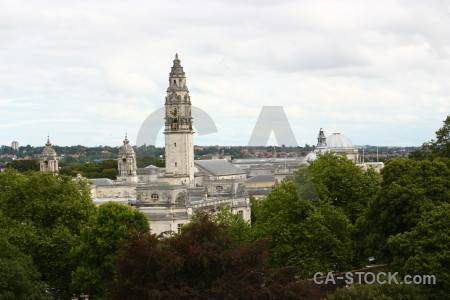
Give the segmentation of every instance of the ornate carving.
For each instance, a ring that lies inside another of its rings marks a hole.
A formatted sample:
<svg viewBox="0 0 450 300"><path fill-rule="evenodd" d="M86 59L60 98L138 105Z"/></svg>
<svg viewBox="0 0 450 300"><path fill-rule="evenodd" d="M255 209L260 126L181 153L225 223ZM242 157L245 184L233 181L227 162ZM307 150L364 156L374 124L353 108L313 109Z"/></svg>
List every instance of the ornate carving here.
<svg viewBox="0 0 450 300"><path fill-rule="evenodd" d="M243 183L239 183L237 188L236 191L236 196L248 196L248 191L246 187Z"/></svg>
<svg viewBox="0 0 450 300"><path fill-rule="evenodd" d="M188 202L188 195L186 191L183 191L178 194L175 201L176 206L185 206Z"/></svg>

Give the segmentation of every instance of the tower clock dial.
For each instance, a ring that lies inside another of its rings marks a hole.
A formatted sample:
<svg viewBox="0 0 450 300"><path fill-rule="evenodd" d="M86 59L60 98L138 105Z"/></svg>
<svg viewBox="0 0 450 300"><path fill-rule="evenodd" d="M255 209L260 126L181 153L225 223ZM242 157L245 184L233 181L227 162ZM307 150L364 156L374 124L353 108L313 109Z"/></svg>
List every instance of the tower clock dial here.
<svg viewBox="0 0 450 300"><path fill-rule="evenodd" d="M171 107L169 111L169 116L172 118L176 118L177 116L178 118L179 112L178 108L174 106L175 107Z"/></svg>

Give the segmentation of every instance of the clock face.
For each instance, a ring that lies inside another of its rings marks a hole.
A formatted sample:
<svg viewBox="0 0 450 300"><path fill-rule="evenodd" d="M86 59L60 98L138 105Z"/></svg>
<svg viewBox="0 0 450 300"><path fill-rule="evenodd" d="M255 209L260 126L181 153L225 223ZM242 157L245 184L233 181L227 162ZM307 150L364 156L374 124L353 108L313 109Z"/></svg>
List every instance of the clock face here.
<svg viewBox="0 0 450 300"><path fill-rule="evenodd" d="M175 118L178 117L179 113L178 108L174 106L175 107L171 107L169 111L169 115L171 118Z"/></svg>

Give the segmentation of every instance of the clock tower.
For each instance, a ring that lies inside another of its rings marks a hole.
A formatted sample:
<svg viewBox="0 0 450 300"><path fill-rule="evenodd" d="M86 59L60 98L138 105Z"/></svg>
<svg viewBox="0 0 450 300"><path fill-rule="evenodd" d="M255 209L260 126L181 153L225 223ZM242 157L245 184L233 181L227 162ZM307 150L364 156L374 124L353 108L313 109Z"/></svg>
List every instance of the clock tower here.
<svg viewBox="0 0 450 300"><path fill-rule="evenodd" d="M193 137L194 132L192 127L191 102L188 89L186 85L186 78L177 53L176 55L169 76L169 85L165 102L165 150L166 178L172 178L171 183L192 186L194 182L194 160Z"/></svg>

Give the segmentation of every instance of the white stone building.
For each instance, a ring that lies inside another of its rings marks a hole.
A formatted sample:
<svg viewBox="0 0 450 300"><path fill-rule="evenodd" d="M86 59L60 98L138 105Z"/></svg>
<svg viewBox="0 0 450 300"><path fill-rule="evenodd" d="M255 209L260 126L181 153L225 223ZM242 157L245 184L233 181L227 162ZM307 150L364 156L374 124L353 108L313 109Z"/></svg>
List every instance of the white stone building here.
<svg viewBox="0 0 450 300"><path fill-rule="evenodd" d="M40 171L45 172L54 172L54 173L58 172L59 168L58 164L59 158L56 153L56 152L53 148L48 136L47 144L46 142L45 147L42 153L39 158L40 167Z"/></svg>
<svg viewBox="0 0 450 300"><path fill-rule="evenodd" d="M358 151L354 146L352 142L349 138L344 135L340 133L334 133L326 138L324 132L321 127L318 137L318 142L315 150L309 153L305 158L306 162L317 159L317 153L324 153L330 151L342 156L344 156L356 163L359 161L359 155Z"/></svg>
<svg viewBox="0 0 450 300"><path fill-rule="evenodd" d="M234 213L239 214L246 220L250 220L250 205L249 196L244 184L246 173L226 160L194 161L193 120L191 113L191 101L184 71L177 54L169 76L169 84L165 101L165 154L166 168L160 168L153 166L138 169L136 165L136 155L126 136L118 156L118 177L116 182L106 179L92 179L91 191L94 203L99 204L109 201L133 204L149 218L150 226L153 233L176 232L180 230L181 226L189 222L190 217L198 210L207 211L215 211L221 207L228 207Z"/></svg>
<svg viewBox="0 0 450 300"><path fill-rule="evenodd" d="M371 168L379 173L384 166L384 162L366 162L360 163L360 158L358 150L354 146L351 140L347 137L339 133L335 133L325 138L324 132L321 127L318 137L318 142L315 150L309 153L305 158L306 163L313 160L317 159L317 154L326 152L330 151L338 155L344 156L356 163L360 167L364 170Z"/></svg>

